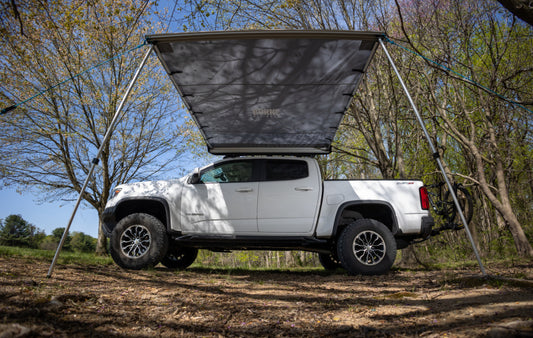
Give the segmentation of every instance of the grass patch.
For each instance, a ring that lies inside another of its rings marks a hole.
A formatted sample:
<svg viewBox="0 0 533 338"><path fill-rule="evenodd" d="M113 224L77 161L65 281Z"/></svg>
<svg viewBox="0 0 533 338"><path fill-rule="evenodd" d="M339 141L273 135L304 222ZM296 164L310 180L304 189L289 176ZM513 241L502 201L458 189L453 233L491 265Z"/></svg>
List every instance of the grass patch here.
<svg viewBox="0 0 533 338"><path fill-rule="evenodd" d="M400 251L398 257L391 270L406 271L424 271L447 270L467 270L480 271L479 264L474 255L472 254L468 257L464 257L460 259L456 259L449 256L443 258L437 254L431 255L418 255L419 263L413 263L412 268L411 266L407 267L401 265L401 255L404 253ZM531 260L527 258L518 257L510 255L509 257L494 257L482 256L481 259L483 265L490 275L490 269L506 269L510 267L527 266L531 266ZM516 278L524 278L526 274L517 272Z"/></svg>
<svg viewBox="0 0 533 338"><path fill-rule="evenodd" d="M61 264L69 264L92 265L110 265L114 263L110 257L102 256L98 256L93 253L87 253L63 251L59 254L58 263ZM20 257L32 260L52 261L52 260L56 251L27 248L6 246L0 246L0 257L8 258L11 257Z"/></svg>
<svg viewBox="0 0 533 338"><path fill-rule="evenodd" d="M335 271L326 271L320 266L314 266L310 264L306 266L294 265L274 266L267 267L256 264L249 266L246 261L230 264L226 261L219 260L209 261L200 258L185 271L178 272L185 273L186 271L240 276L251 272L280 273L300 274L304 275L313 274L327 276L334 274L345 275L346 271L339 269ZM494 258L490 259L485 258L481 259L490 276L495 271L506 271L509 278L527 279L526 275L520 271L519 267L530 267L532 263L529 259L512 257L507 259ZM412 268L393 266L392 271L415 271L456 270L471 270L475 272L480 271L476 259L433 261L427 259L425 266L419 265ZM58 264L73 264L89 266L106 266L115 264L110 256L98 256L93 253L62 251L59 256ZM42 261L51 262L55 254L55 250L47 250L5 246L0 246L0 258L18 257L34 261ZM491 285L498 286L502 281L491 281ZM514 267L516 271L507 271L510 267ZM230 256L233 254L224 254Z"/></svg>

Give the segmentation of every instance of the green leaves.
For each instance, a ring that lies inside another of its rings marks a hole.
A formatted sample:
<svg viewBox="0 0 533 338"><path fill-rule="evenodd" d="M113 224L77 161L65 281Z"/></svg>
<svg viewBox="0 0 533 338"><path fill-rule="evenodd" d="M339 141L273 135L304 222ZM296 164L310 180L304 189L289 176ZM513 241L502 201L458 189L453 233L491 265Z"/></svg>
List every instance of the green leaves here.
<svg viewBox="0 0 533 338"><path fill-rule="evenodd" d="M5 106L19 102L50 87L51 89L7 114L0 116L2 153L0 167L4 184L26 185L46 192L46 199L68 199L77 194L106 131L145 49L136 47L147 32L155 33L149 23L150 17L149 4L132 0L99 0L87 2L50 1L39 3L17 2L25 28L25 36L20 38L16 18L10 15L2 16L2 28L0 36L4 51L0 60L3 70L0 74L0 101ZM124 107L123 114L113 132L113 138L107 142L100 163L84 197L87 203L102 212L111 188L118 184L132 180L141 180L175 171L179 165L178 158L183 152L182 135L178 133L182 120L176 117L178 111L176 94L171 90L169 80L155 58L150 58ZM114 58L103 65L102 60Z"/></svg>
<svg viewBox="0 0 533 338"><path fill-rule="evenodd" d="M15 214L7 216L5 220L0 220L0 245L32 247L36 247L40 239L44 238L44 234L42 231L26 221L19 215L13 215Z"/></svg>

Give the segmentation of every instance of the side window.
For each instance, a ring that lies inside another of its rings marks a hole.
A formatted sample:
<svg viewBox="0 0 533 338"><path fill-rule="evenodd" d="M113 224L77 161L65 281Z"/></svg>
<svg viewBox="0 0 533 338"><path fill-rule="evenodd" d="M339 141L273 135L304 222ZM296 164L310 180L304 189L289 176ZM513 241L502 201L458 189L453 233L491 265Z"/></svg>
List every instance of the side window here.
<svg viewBox="0 0 533 338"><path fill-rule="evenodd" d="M296 160L267 160L266 163L265 173L265 177L266 181L272 181L293 180L308 177L309 173L307 163L308 162Z"/></svg>
<svg viewBox="0 0 533 338"><path fill-rule="evenodd" d="M200 182L205 183L225 183L248 182L252 181L253 167L253 161L233 161L229 162L222 163L206 169L200 174Z"/></svg>

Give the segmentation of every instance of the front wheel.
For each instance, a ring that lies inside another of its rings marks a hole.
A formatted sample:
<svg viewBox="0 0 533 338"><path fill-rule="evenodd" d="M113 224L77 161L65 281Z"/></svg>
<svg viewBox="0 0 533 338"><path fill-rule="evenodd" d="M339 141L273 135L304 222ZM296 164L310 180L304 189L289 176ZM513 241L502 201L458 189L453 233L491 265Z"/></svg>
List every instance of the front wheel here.
<svg viewBox="0 0 533 338"><path fill-rule="evenodd" d="M381 222L371 219L359 219L346 227L342 232L339 238L337 246L338 256L343 266L350 274L354 275L358 274L369 275L386 274L392 266L396 257L397 248L395 240L390 230Z"/></svg>
<svg viewBox="0 0 533 338"><path fill-rule="evenodd" d="M194 248L170 247L165 257L160 261L163 265L170 269L177 269L181 270L185 269L191 265L195 260L198 254L198 249Z"/></svg>
<svg viewBox="0 0 533 338"><path fill-rule="evenodd" d="M337 269L337 268L341 268L342 266L336 254L336 253L331 252L333 253L319 253L318 255L319 261L326 271L333 271Z"/></svg>
<svg viewBox="0 0 533 338"><path fill-rule="evenodd" d="M168 250L168 240L165 227L157 218L148 214L140 213L136 213L127 216L118 222L111 235L110 248L111 256L117 265L123 268L137 270L154 266L159 263Z"/></svg>

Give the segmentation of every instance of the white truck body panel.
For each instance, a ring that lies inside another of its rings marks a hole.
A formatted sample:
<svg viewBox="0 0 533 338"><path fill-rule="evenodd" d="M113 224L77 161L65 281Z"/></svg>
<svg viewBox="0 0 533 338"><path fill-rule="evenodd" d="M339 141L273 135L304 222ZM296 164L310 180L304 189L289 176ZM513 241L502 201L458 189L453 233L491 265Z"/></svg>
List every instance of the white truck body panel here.
<svg viewBox="0 0 533 338"><path fill-rule="evenodd" d="M120 186L119 196L110 199L106 207L111 209L118 203L126 200L145 199L166 201L169 211L169 229L184 234L262 236L315 236L319 238L328 238L333 235L337 214L341 207L347 203L379 203L388 205L393 210L397 227L401 233L406 235L421 233L421 218L429 215L429 211L421 209L419 191L423 183L416 180L335 180L322 182L318 164L313 158L287 157L279 157L279 159L293 159L307 162L309 172L307 177L293 180L228 183L208 183L194 184L188 183L190 175L176 180L132 183ZM244 160L257 158L251 157Z"/></svg>
<svg viewBox="0 0 533 338"><path fill-rule="evenodd" d="M421 217L428 216L429 212L421 208L420 202L419 189L424 184L420 181L406 180L341 180L337 181L324 181L324 200L316 232L317 237L327 237L331 236L333 230L337 212L341 206L346 203L371 202L382 202L390 205L394 211L398 227L404 234L412 234L419 233L421 225L420 221Z"/></svg>
<svg viewBox="0 0 533 338"><path fill-rule="evenodd" d="M173 226L173 229L181 231L185 234L201 233L214 234L253 234L257 233L257 211L258 201L257 194L259 182L247 182L245 183L220 183L198 184L186 184L183 189L183 195L181 201L181 206L182 216L179 229Z"/></svg>
<svg viewBox="0 0 533 338"><path fill-rule="evenodd" d="M306 159L309 170L309 176L301 179L292 180L261 182L259 188L258 213L257 218L258 220L259 232L271 235L311 235L313 234L320 207L320 202L322 194L322 188L320 172L317 162Z"/></svg>

